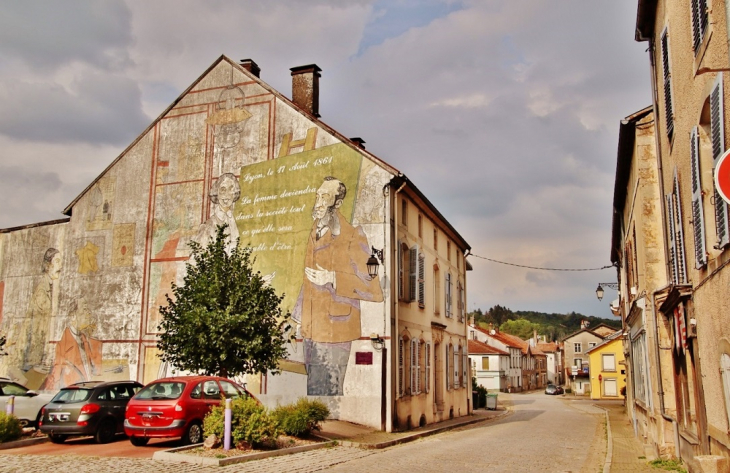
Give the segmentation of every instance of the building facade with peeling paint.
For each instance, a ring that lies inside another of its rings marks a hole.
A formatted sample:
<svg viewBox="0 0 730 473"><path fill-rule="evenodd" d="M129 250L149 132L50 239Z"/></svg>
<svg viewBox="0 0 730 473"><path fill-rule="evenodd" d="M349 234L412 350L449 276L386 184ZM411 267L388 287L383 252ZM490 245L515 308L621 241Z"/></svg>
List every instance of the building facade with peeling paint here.
<svg viewBox="0 0 730 473"><path fill-rule="evenodd" d="M267 405L285 404L307 395L327 402L334 417L388 431L400 430L469 414L471 385L466 346L465 299L468 244L405 175L364 149L363 140L345 138L318 119L319 68L314 65L292 68L292 100L262 82L258 66L249 59L237 64L222 55L64 210L68 218L0 231L0 331L8 336L8 356L0 358L0 374L21 381L33 389L54 390L77 381L93 379L135 379L145 383L176 372L161 362L156 344L160 312L173 283L182 285L192 240L205 245L218 225L228 223L230 240L253 248L255 267L284 298L281 308L291 313L298 333L286 360L280 361L281 375L265 373L246 377L248 388ZM380 262L378 275L370 276L366 264L373 256Z"/></svg>

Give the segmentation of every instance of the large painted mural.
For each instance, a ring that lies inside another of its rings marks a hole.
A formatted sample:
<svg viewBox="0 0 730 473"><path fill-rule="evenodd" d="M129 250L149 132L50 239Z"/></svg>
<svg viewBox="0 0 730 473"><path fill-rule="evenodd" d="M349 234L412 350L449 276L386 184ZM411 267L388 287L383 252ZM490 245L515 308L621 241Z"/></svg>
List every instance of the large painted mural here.
<svg viewBox="0 0 730 473"><path fill-rule="evenodd" d="M228 223L230 242L253 247L256 268L277 291L284 294L283 309L292 314L298 340L291 345L289 359L280 362L285 375L299 380L291 384L292 395L343 396L353 371L354 347L383 325L383 281L369 276L365 265L373 246L383 249L385 234L383 187L391 177L387 171L332 135L223 57L70 205L70 221L0 233L0 331L8 335L8 356L0 358L0 374L19 380L36 389L52 390L80 380L131 378L146 382L175 371L160 363L155 342L160 321L159 310L173 283L182 283L191 241L207 244L219 224ZM266 391L264 375L248 379L251 390Z"/></svg>

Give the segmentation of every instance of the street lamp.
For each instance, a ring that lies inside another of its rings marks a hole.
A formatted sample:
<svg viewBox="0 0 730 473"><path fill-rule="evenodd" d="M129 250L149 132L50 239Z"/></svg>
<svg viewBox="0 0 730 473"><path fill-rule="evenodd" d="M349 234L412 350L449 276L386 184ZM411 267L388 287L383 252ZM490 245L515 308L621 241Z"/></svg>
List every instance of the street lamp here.
<svg viewBox="0 0 730 473"><path fill-rule="evenodd" d="M384 258L383 254L383 250L378 250L371 246L372 251L371 255L368 259L366 265L367 265L368 273L371 278L375 278L378 274L379 265L378 258L382 263Z"/></svg>
<svg viewBox="0 0 730 473"><path fill-rule="evenodd" d="M616 290L618 290L618 283L612 283L600 282L602 283L598 283L598 286L596 290L596 295L599 301L601 301L604 295L604 291L603 286Z"/></svg>

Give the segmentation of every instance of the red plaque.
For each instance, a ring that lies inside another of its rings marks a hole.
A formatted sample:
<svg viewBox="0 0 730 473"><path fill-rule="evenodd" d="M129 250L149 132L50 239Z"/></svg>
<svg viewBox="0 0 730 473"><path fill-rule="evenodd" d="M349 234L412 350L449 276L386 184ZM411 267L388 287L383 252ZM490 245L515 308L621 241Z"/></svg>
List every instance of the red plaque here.
<svg viewBox="0 0 730 473"><path fill-rule="evenodd" d="M373 353L371 352L356 352L356 364L359 365L372 365L373 363Z"/></svg>

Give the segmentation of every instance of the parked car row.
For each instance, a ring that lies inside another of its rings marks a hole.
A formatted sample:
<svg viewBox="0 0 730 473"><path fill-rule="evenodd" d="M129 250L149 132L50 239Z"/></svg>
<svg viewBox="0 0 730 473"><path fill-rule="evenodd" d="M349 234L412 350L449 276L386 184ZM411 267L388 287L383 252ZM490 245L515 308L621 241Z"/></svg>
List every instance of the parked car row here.
<svg viewBox="0 0 730 473"><path fill-rule="evenodd" d="M118 434L126 434L134 446L145 446L151 438L180 437L183 444L200 443L203 439L203 422L205 415L225 398L244 398L253 397L247 390L230 379L212 376L182 376L159 379L145 386L135 381L87 381L66 386L54 395L36 393L6 378L0 378L0 399L4 410L6 399L11 395L15 396L15 414L24 425L37 427L55 443L64 443L69 436L93 436L97 443L107 443L113 441Z"/></svg>
<svg viewBox="0 0 730 473"><path fill-rule="evenodd" d="M545 394L550 395L557 395L564 394L564 390L561 386L552 384L548 384L545 390Z"/></svg>

